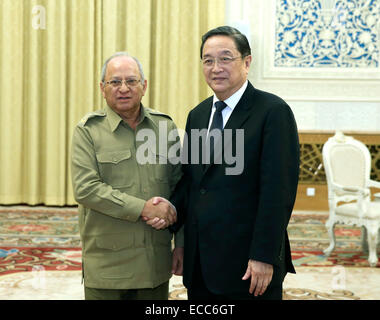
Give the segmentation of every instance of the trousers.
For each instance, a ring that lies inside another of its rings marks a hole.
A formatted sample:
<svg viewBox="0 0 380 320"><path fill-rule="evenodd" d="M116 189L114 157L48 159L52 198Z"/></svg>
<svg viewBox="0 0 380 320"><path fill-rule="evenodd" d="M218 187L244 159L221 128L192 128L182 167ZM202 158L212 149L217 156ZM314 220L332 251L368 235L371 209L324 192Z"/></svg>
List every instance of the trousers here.
<svg viewBox="0 0 380 320"><path fill-rule="evenodd" d="M154 288L134 289L102 289L85 287L84 291L85 293L85 300L168 300L169 288L169 281L168 281Z"/></svg>
<svg viewBox="0 0 380 320"><path fill-rule="evenodd" d="M187 290L188 300L282 300L283 289L282 286L282 281L278 283L271 283L266 290L263 295L255 297L254 294L250 294L247 288L247 292L234 293L216 294L211 291L207 286L202 274L200 259L199 254L199 250L197 250L193 273L191 286ZM251 281L249 279L244 281Z"/></svg>

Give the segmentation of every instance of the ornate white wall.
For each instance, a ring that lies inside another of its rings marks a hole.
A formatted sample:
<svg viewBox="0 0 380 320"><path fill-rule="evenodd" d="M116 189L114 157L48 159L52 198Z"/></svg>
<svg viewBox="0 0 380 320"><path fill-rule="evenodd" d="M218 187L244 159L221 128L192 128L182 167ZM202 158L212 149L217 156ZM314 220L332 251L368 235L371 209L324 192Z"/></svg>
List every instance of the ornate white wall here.
<svg viewBox="0 0 380 320"><path fill-rule="evenodd" d="M379 65L379 58L377 44L377 8L375 0L366 1L352 0L344 0L330 1L332 7L326 8L323 2L316 0L295 1L291 0L276 1L274 57L274 67L315 68L324 68L328 67L339 68L354 68L362 70L367 69L376 69Z"/></svg>
<svg viewBox="0 0 380 320"><path fill-rule="evenodd" d="M380 131L380 0L226 0L226 24L233 25L249 36L254 58L249 78L257 88L276 93L287 101L293 110L300 130L329 130Z"/></svg>

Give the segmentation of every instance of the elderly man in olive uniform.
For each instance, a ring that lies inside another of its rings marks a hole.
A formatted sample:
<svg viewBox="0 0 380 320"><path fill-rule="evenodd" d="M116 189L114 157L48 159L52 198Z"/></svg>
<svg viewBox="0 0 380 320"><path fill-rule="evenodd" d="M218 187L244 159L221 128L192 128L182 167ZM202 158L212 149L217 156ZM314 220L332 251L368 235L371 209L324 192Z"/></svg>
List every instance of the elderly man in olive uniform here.
<svg viewBox="0 0 380 320"><path fill-rule="evenodd" d="M141 65L137 59L123 52L114 54L104 63L100 87L107 104L105 109L87 114L75 128L72 144L72 177L75 200L79 203L79 222L83 253L83 274L85 289L85 299L168 299L168 284L172 273L181 274L181 265L176 258L172 267L171 234L166 227L176 221L176 209L167 201L181 175L180 164L175 165L161 159L167 159L167 154L163 154L159 148L159 139L165 138L169 148L175 143L167 140L167 133L177 128L169 116L152 110L143 106L141 100L145 93L147 86ZM156 161L141 163L138 156L138 147L143 144L136 137L141 129L147 129L155 133L157 143L148 150ZM184 249L182 236L176 238L175 256ZM164 136L160 127L167 128Z"/></svg>

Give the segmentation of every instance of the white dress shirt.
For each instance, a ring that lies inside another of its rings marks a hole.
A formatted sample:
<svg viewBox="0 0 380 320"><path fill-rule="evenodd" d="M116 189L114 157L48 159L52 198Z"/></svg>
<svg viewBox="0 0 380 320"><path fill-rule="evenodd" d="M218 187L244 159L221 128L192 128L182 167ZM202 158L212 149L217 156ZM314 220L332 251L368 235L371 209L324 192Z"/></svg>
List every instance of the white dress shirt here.
<svg viewBox="0 0 380 320"><path fill-rule="evenodd" d="M223 101L228 105L222 110L223 124L223 128L224 128L226 124L234 109L240 100L247 87L248 83L247 79L245 82L239 90L235 92L232 96L225 100ZM209 121L208 129L208 133L209 131L216 108L215 103L220 100L216 97L215 93L214 95L213 100L213 105Z"/></svg>

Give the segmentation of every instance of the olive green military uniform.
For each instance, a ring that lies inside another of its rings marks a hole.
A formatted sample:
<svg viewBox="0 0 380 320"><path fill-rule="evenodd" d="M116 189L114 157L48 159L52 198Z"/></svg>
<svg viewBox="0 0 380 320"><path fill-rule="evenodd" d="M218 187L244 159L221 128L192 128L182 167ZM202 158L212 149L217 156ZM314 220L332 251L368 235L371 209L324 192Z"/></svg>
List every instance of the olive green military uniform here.
<svg viewBox="0 0 380 320"><path fill-rule="evenodd" d="M168 146L166 151L159 147L160 122L166 125L167 133L176 128L169 116L141 106L140 123L134 131L109 107L86 115L75 128L72 144L72 177L75 200L79 203L79 223L82 246L84 283L87 288L114 289L156 288L171 278L171 245L172 235L168 229L157 230L146 224L140 217L145 201L157 195L168 199L181 175L180 164L172 165L167 152L176 141L168 141ZM141 129L152 129L157 139L157 144L148 150L157 160L157 164L139 164L136 158L137 149L145 142L137 141L136 136ZM182 234L176 237L176 245L183 246Z"/></svg>

